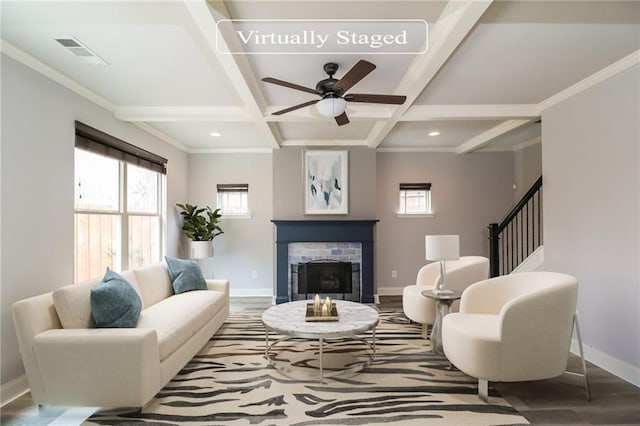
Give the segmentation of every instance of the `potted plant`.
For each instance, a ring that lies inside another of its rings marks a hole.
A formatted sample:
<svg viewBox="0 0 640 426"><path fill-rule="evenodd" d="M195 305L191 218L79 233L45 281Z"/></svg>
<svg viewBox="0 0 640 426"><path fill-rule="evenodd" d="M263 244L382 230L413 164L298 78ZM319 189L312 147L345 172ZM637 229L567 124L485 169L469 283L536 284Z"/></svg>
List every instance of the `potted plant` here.
<svg viewBox="0 0 640 426"><path fill-rule="evenodd" d="M183 225L182 230L184 235L188 237L190 241L190 258L195 259L207 258L213 256L213 239L217 236L223 233L218 223L221 216L220 209L213 210L208 206L201 208L195 205L185 204L176 204L177 207L181 209L180 213L183 218Z"/></svg>

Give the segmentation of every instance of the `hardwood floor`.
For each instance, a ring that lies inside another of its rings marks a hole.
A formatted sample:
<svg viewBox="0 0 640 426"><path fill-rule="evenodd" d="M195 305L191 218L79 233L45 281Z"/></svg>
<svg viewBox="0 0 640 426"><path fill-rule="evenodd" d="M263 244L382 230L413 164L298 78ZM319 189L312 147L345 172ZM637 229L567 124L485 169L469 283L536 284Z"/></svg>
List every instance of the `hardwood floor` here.
<svg viewBox="0 0 640 426"><path fill-rule="evenodd" d="M492 383L491 385L511 404L534 425L640 425L640 389L594 365L588 363L588 371L592 397L590 403L586 399L581 380L570 376L561 376L554 379L531 382L509 383ZM30 395L26 394L0 409L0 425L78 425L91 413L84 409L66 410L62 408L50 408L39 412L31 400ZM231 312L252 311L260 311L269 306L269 299L257 298L253 299L233 299L231 303ZM381 296L380 309L401 309L401 300L399 296ZM580 371L580 359L571 354L568 367L570 371Z"/></svg>

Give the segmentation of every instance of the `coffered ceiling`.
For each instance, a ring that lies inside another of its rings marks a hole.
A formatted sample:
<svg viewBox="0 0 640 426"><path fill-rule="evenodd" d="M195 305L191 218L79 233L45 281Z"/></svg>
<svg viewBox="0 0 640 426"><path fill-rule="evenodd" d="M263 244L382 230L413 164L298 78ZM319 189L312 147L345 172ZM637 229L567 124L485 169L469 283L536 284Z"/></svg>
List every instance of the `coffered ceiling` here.
<svg viewBox="0 0 640 426"><path fill-rule="evenodd" d="M285 146L340 146L361 145L389 151L452 151L460 154L477 150L510 150L539 140L541 125L538 121L542 109L610 74L640 60L640 1L389 1L177 1L2 1L2 52L39 71L112 111L116 118L133 123L190 153L273 150ZM310 20L320 20L334 32L349 26L344 20L377 20L382 32L388 20L423 20L428 23L428 41L426 53L390 54L376 52L336 54L300 49L293 53L257 54L250 48L242 48L237 32L242 23L215 25L226 20L297 20L301 29ZM349 124L342 126L318 114L313 105L282 115L271 115L276 110L318 98L312 94L262 82L268 76L313 88L324 77L323 63L337 62L339 79L361 58L376 64L376 69L354 86L353 92L404 95L408 98L402 106L348 102ZM75 38L108 64L88 65L61 46L55 38ZM226 49L239 54L220 53Z"/></svg>

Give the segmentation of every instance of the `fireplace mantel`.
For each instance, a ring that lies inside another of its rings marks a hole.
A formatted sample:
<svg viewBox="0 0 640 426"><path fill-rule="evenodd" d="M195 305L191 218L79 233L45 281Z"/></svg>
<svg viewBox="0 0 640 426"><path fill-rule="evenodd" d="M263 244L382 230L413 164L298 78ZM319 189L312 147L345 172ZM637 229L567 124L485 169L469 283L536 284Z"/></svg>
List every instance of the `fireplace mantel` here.
<svg viewBox="0 0 640 426"><path fill-rule="evenodd" d="M362 247L362 303L374 303L373 289L374 277L374 227L378 220L271 220L276 226L276 304L284 303L289 301L288 281L288 247L289 243L320 242L349 242L360 243Z"/></svg>

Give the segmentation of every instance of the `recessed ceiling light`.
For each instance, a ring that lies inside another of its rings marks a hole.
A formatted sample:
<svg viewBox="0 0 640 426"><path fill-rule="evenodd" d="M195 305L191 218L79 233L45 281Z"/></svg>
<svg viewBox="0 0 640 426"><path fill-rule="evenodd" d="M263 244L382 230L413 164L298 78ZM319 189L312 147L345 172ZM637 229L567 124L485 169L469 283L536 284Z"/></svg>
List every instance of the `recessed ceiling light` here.
<svg viewBox="0 0 640 426"><path fill-rule="evenodd" d="M440 132L437 131L433 131L428 134L430 136L436 136L440 135Z"/></svg>
<svg viewBox="0 0 640 426"><path fill-rule="evenodd" d="M210 136L215 137L219 137L222 135L218 132L212 132L211 131Z"/></svg>

